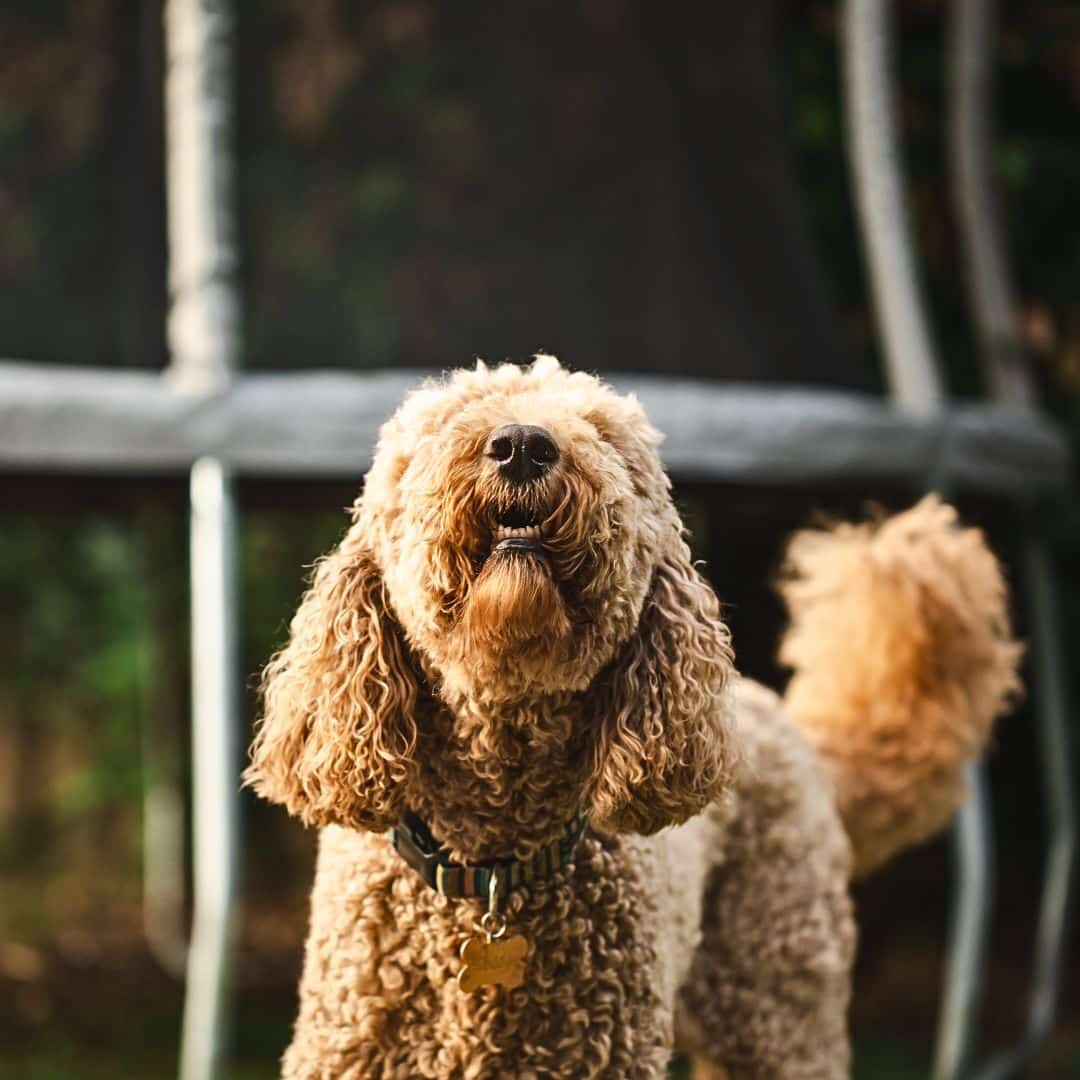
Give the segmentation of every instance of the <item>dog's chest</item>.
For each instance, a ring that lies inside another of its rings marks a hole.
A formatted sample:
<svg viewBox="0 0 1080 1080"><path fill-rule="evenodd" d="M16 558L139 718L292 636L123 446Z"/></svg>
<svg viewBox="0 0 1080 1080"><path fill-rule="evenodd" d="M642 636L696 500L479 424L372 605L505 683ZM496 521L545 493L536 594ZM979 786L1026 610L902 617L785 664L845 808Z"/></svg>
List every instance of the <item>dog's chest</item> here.
<svg viewBox="0 0 1080 1080"><path fill-rule="evenodd" d="M385 838L328 828L322 838L296 1035L284 1062L287 1076L421 1077L598 1076L643 1077L662 1075L670 1052L673 999L696 943L703 871L695 830L684 827L650 839L584 840L572 867L512 898L507 910L512 932L524 935L530 948L522 987L486 987L469 994L458 985L461 944L477 936L481 907L476 901L450 901L433 893L394 853Z"/></svg>

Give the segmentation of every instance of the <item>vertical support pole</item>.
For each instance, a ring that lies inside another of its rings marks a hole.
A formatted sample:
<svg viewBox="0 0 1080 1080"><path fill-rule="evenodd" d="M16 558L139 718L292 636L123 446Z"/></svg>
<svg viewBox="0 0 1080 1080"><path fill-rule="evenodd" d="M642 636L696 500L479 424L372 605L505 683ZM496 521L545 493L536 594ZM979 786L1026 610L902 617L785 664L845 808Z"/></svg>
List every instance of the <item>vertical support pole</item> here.
<svg viewBox="0 0 1080 1080"><path fill-rule="evenodd" d="M955 890L949 920L945 975L932 1077L938 1080L965 1076L971 1055L979 1006L981 1002L990 914L987 898L993 892L993 854L989 790L984 763L969 762L964 773L969 797L958 813L953 828L954 862L960 886Z"/></svg>
<svg viewBox="0 0 1080 1080"><path fill-rule="evenodd" d="M1073 754L1069 732L1066 686L1066 664L1061 641L1057 596L1050 556L1043 542L1031 538L1024 549L1024 565L1029 607L1032 618L1032 650L1038 713L1042 772L1045 779L1047 812L1051 836L1038 923L1033 985L1023 1054L1016 1064L1016 1072L1028 1062L1052 1030L1058 1004L1068 945L1069 920L1078 846L1077 804L1072 773Z"/></svg>
<svg viewBox="0 0 1080 1080"><path fill-rule="evenodd" d="M141 550L140 567L142 580L140 673L141 701L140 746L143 796L142 813L143 888L142 893L143 929L149 948L163 969L178 979L184 979L188 947L187 928L187 882L185 844L185 775L181 745L184 706L178 693L179 659L183 654L183 628L178 625L179 582L175 578L174 549L175 521L164 505L150 503L141 510L136 524Z"/></svg>
<svg viewBox="0 0 1080 1080"><path fill-rule="evenodd" d="M168 317L168 336L172 358L169 375L185 389L202 394L223 388L229 378L240 350L240 307L237 280L238 262L233 204L232 90L233 86L232 54L233 16L230 0L167 0L165 11L166 63L165 93L170 307Z"/></svg>
<svg viewBox="0 0 1080 1080"><path fill-rule="evenodd" d="M219 1074L227 1028L228 968L239 851L239 765L238 754L235 533L233 494L227 465L211 457L196 462L191 475L191 586L192 590L194 919L191 936L180 1063L181 1080L210 1080ZM232 54L233 12L230 0L168 0L165 8L167 178L170 306L167 329L172 361L167 375L192 394L211 394L226 388L240 349L240 310L233 203L232 104Z"/></svg>
<svg viewBox="0 0 1080 1080"><path fill-rule="evenodd" d="M992 77L996 5L994 0L951 0L949 30L949 137L953 196L965 257L969 303L978 333L983 371L993 398L1021 410L1034 409L1038 401L1019 330L1018 308L1010 273L992 166ZM1040 537L1029 535L1023 547L1023 578L1031 621L1033 697L1037 711L1042 774L1050 839L1039 911L1031 992L1025 1033L1017 1045L992 1061L980 1074L981 1080L999 1080L1020 1074L1052 1031L1060 996L1077 855L1077 811L1067 713L1065 668L1050 553Z"/></svg>
<svg viewBox="0 0 1080 1080"><path fill-rule="evenodd" d="M945 392L933 343L926 303L918 282L905 198L896 117L891 11L893 0L844 0L844 69L849 157L879 331L884 347L887 380L893 400L906 411L933 417L944 405ZM976 762L967 770L971 796L960 810L954 827L957 879L950 918L945 977L935 1060L934 1080L952 1080L962 1072L974 1042L990 912L993 899L992 838L985 767Z"/></svg>
<svg viewBox="0 0 1080 1080"><path fill-rule="evenodd" d="M1065 972L1078 845L1077 805L1072 774L1072 749L1069 735L1065 660L1061 643L1057 596L1049 554L1043 541L1031 536L1025 544L1023 560L1028 609L1031 615L1031 653L1034 672L1034 696L1038 712L1041 770L1046 788L1046 804L1050 835L1036 934L1033 980L1024 1035L1015 1046L993 1060L979 1075L979 1080L1002 1080L1022 1074L1053 1029Z"/></svg>
<svg viewBox="0 0 1080 1080"><path fill-rule="evenodd" d="M193 704L193 789L194 917L189 958L180 1065L181 1080L207 1080L219 1074L225 1044L228 1015L229 961L237 872L239 827L239 762L237 700L237 609L235 559L235 525L230 477L225 466L211 457L197 460L191 472L191 568Z"/></svg>
<svg viewBox="0 0 1080 1080"><path fill-rule="evenodd" d="M996 0L952 0L949 11L948 54L948 140L953 202L965 257L968 299L980 345L981 360L992 398L1024 408L1035 408L1036 398L1018 330L1018 307L1008 269L1003 232L991 160L992 142L993 45L996 22Z"/></svg>
<svg viewBox="0 0 1080 1080"><path fill-rule="evenodd" d="M895 104L891 14L892 0L846 0L844 10L844 81L848 154L879 331L883 344L887 378L892 395L901 408L923 415L939 409L944 396L923 297L917 277L903 183Z"/></svg>

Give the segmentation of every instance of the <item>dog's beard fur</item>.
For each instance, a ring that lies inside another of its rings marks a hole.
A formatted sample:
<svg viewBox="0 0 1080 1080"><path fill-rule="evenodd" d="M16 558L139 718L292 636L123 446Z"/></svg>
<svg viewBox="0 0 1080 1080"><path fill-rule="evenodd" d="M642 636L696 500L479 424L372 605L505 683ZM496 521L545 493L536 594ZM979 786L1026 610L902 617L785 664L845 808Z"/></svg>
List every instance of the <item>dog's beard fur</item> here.
<svg viewBox="0 0 1080 1080"><path fill-rule="evenodd" d="M480 657L485 655L508 656L525 650L542 652L549 656L567 641L572 630L562 596L544 560L540 556L494 552L488 559L470 589L459 628L467 656Z"/></svg>
<svg viewBox="0 0 1080 1080"><path fill-rule="evenodd" d="M593 643L599 635L601 647L615 634L604 634L610 604L602 583L610 578L614 564L625 564L629 539L617 520L627 501L624 494L565 464L554 475L524 490L507 488L499 479L449 475L436 488L446 492L418 528L431 538L425 546L429 564L426 580L432 588L432 606L439 614L438 630L415 644L425 652L441 692L464 698L517 699L523 695L583 689L609 656L599 659ZM537 552L499 549L499 529L536 527ZM501 525L508 516L526 520Z"/></svg>

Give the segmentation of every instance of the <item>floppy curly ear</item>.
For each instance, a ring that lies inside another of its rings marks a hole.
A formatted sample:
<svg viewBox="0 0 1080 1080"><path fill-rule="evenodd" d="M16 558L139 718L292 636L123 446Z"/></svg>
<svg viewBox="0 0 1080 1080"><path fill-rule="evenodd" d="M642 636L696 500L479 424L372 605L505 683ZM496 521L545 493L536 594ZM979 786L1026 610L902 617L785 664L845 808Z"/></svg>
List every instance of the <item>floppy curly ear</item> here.
<svg viewBox="0 0 1080 1080"><path fill-rule="evenodd" d="M307 824L339 824L382 832L398 821L405 796L403 788L411 775L416 734L415 713L418 687L401 635L390 613L381 575L354 527L335 551L321 560L290 627L290 643L267 664L262 680L263 715L251 748L251 763L244 778L260 795L284 805Z"/></svg>
<svg viewBox="0 0 1080 1080"><path fill-rule="evenodd" d="M635 632L611 666L598 680L594 692L596 738L590 788L592 821L601 831L630 831L648 834L689 819L729 787L734 750L729 731L729 681L733 670L730 638L713 591L692 564L686 544L679 540L676 552L658 564Z"/></svg>

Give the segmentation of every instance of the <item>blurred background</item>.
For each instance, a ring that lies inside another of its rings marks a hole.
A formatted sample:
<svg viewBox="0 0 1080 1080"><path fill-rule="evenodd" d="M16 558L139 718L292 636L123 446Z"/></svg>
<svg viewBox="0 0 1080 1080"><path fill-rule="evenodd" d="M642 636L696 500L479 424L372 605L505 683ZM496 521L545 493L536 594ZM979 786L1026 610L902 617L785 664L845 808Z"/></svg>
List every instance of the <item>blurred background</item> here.
<svg viewBox="0 0 1080 1080"><path fill-rule="evenodd" d="M550 350L575 367L882 391L883 382L845 155L835 2L650 4L646 0L441 4L430 0L269 0L237 4L236 119L245 369L447 367ZM186 479L178 476L85 477L30 470L0 473L0 1076L27 1078L167 1077L175 1074L183 987L177 973L189 901L174 870L188 832L144 836L149 789L158 821L182 821L187 794L189 691ZM160 0L6 0L0 25L0 358L160 370L167 363L162 14ZM994 162L1022 308L1023 337L1047 408L1076 440L1080 421L1080 3L1003 3L994 45L997 81ZM856 892L862 932L853 1015L858 1077L925 1077L935 1031L950 880L948 839L906 856ZM231 1077L270 1077L290 1032L315 837L247 796ZM943 4L897 2L901 123L916 241L952 394L982 395L946 176ZM854 512L868 500L903 506L915 493L883 483L815 490L680 484L678 495L731 622L742 669L779 684L772 656L782 617L768 586L785 533L818 511ZM338 539L361 476L350 481L245 478L239 483L246 744L254 703L249 684L283 635L309 563ZM1003 726L991 756L999 885L983 1011L984 1051L1015 1040L1023 1024L1045 831L1029 705ZM1074 503L1036 510L1056 558L1068 658L1080 639L1080 508ZM1031 1075L1080 1076L1080 979L1069 980L1060 1024ZM961 502L1013 566L1018 534L1010 507L985 497ZM148 911L142 891L147 858L157 890Z"/></svg>

